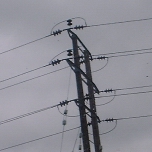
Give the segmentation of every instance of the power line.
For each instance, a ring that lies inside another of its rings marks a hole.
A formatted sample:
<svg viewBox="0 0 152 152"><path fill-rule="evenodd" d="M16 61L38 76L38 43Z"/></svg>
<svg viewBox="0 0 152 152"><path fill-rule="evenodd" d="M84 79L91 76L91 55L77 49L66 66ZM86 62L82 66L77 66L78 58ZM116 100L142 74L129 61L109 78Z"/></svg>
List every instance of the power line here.
<svg viewBox="0 0 152 152"><path fill-rule="evenodd" d="M152 93L151 89L150 91L146 91L140 92L128 93L118 94L112 95L102 96L94 97L97 98L103 98L117 96L121 96L132 95L143 94L148 93Z"/></svg>
<svg viewBox="0 0 152 152"><path fill-rule="evenodd" d="M13 79L18 77L29 73L35 71L46 67L51 65L52 64L48 64L43 66L30 70L25 72L14 76L0 81L0 83Z"/></svg>
<svg viewBox="0 0 152 152"><path fill-rule="evenodd" d="M43 77L50 74L60 71L69 67L70 66L68 66L57 70L55 70L51 72L41 75L28 79L14 84L12 85L7 86L2 88L0 88L0 91L13 87L26 82L37 79L38 78Z"/></svg>
<svg viewBox="0 0 152 152"><path fill-rule="evenodd" d="M101 122L108 121L106 122L111 122L115 120L118 121L119 120L123 120L136 119L145 118L152 117L152 114L148 115L144 115L138 116L127 117L119 118L109 118L101 121Z"/></svg>
<svg viewBox="0 0 152 152"><path fill-rule="evenodd" d="M115 91L128 90L136 89L147 88L152 87L152 85L146 85L142 86L138 86L134 87L122 88L112 89L108 89L100 91L98 92L106 92L106 93Z"/></svg>
<svg viewBox="0 0 152 152"><path fill-rule="evenodd" d="M0 121L0 125L13 121L26 117L31 115L45 111L55 107L57 107L61 105L61 103L53 106L52 106L41 109L28 113L14 117L6 120ZM131 93L117 94L107 96L103 96L95 97L95 98L110 97L116 96L131 95L145 93L152 93L152 91L144 91L146 92L141 92ZM152 85L148 86L144 86L138 87L133 87L130 89L132 89L135 88L139 88L148 87L152 86ZM75 101L77 99L73 99L68 101L67 102ZM124 88L129 90L130 88ZM120 89L123 90L124 90L124 89Z"/></svg>
<svg viewBox="0 0 152 152"><path fill-rule="evenodd" d="M4 151L5 150L10 149L23 145L31 143L37 141L47 138L60 134L62 134L62 131L57 133L52 134L42 137L32 140L18 144L11 146L1 149L0 150L0 151ZM63 131L66 132L67 132L80 128L80 126L78 127L73 128Z"/></svg>
<svg viewBox="0 0 152 152"><path fill-rule="evenodd" d="M53 35L51 34L50 33L49 35L39 38L35 40L29 42L21 45L8 50L1 52L0 51L0 55L5 54L3 53L8 53L9 52L17 49L25 46L33 43L41 40L49 37Z"/></svg>
<svg viewBox="0 0 152 152"><path fill-rule="evenodd" d="M145 18L141 19L129 20L123 21L113 22L105 23L90 25L86 25L86 21L85 24L85 26L78 26L71 28L73 27L66 29L61 30L54 32L52 30L51 34L48 35L37 39L21 45L5 51L1 52L0 55L5 54L3 53L7 53L9 52L25 46L41 40L51 36L53 35L55 36L59 34L61 34L62 31L65 31L69 29L75 29L73 30L77 29L75 30L79 29L94 27L101 26L110 25L121 24L128 23L137 22L148 21L152 20L152 18Z"/></svg>
<svg viewBox="0 0 152 152"><path fill-rule="evenodd" d="M152 53L151 51L147 52L144 52L131 54L120 55L110 56L108 58L121 57L129 56L138 55L147 54Z"/></svg>
<svg viewBox="0 0 152 152"><path fill-rule="evenodd" d="M49 110L56 107L61 106L63 106L64 104L64 106L71 102L75 101L78 99L74 99L70 100L66 101L68 100L64 101L63 101L58 104L51 106L40 109L35 111L24 114L11 118L1 121L0 120L0 125L4 125L3 124L11 122L16 120L21 119L25 117L27 117L38 113L43 112L47 110Z"/></svg>
<svg viewBox="0 0 152 152"><path fill-rule="evenodd" d="M105 23L97 24L86 26L84 26L84 28L87 27L94 27L101 26L110 25L121 24L128 23L137 22L148 21L152 20L152 18L144 18L142 19L129 20L123 21L113 22Z"/></svg>
<svg viewBox="0 0 152 152"><path fill-rule="evenodd" d="M119 52L114 52L102 54L94 55L91 56L98 56L102 55L103 56L107 56L108 58L117 57L124 56L135 55L147 53L152 53L152 51L149 51L147 50L152 50L152 48L146 48L142 49L139 49L127 51ZM142 53L129 54L121 55L125 53L130 53L128 52L140 52ZM114 56L114 54L122 54L120 55ZM144 52L142 51L147 51L149 52ZM111 55L111 56L110 57L110 55ZM113 55L113 56L112 57L112 55Z"/></svg>

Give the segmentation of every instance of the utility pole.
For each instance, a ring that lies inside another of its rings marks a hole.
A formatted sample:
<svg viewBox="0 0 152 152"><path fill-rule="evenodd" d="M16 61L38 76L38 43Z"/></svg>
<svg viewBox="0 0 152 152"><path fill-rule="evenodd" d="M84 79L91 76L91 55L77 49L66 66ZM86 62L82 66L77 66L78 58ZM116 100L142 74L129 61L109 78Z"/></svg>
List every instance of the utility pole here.
<svg viewBox="0 0 152 152"><path fill-rule="evenodd" d="M85 106L85 102L83 90L82 80L80 71L76 70L75 69L76 81L77 86L78 100L78 105L80 113L80 117L81 129L82 134L83 146L84 152L91 152L90 149L90 144L88 132L88 127L86 115ZM76 38L75 34L70 35L71 34L69 34L71 38L72 40L73 46L74 62L75 66L78 68L80 68L80 64L79 59L80 61L79 55L77 41L77 36Z"/></svg>
<svg viewBox="0 0 152 152"><path fill-rule="evenodd" d="M94 142L95 152L102 152L102 147L100 141L99 130L98 125L98 121L99 121L101 120L97 120L96 107L94 93L94 91L92 83L89 83L92 81L91 67L90 62L89 55L87 51L84 51L85 60L86 74L91 81L90 81L89 82L87 78L88 90L88 91L90 106L90 110L92 111L91 113L92 123L91 121L93 133Z"/></svg>
<svg viewBox="0 0 152 152"><path fill-rule="evenodd" d="M76 77L77 90L78 94L78 102L75 103L78 105L80 113L80 117L82 136L83 142L84 152L90 152L90 145L88 131L88 127L86 114L91 117L91 122L93 133L94 142L95 152L102 152L102 147L100 143L100 138L98 124L100 121L99 117L97 116L95 100L94 93L99 93L99 91L96 85L93 83L92 78L90 62L91 58L92 60L92 56L91 54L82 42L75 33L73 33L69 28L68 33L69 35L72 40L73 46L74 64L72 61L68 60L67 61L70 66L75 73ZM84 97L82 81L81 75L82 75L85 77L85 81L83 78L83 80L88 87L88 97L90 104L90 108L85 105L85 101ZM80 49L80 46L79 48L83 54L83 59L82 63L84 60L86 71L86 73L83 72L80 67L80 59L82 56L80 58L78 50L78 46L77 42L79 41L84 49L85 50ZM90 116L85 110L87 109L90 113Z"/></svg>

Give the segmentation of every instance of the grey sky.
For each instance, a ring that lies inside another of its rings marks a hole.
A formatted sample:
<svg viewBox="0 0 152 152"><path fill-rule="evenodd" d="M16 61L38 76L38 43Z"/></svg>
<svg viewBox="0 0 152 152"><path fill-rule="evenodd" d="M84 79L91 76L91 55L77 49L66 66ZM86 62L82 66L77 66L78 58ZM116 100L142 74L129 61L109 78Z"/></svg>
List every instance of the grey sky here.
<svg viewBox="0 0 152 152"><path fill-rule="evenodd" d="M50 34L52 27L58 23L64 20L75 17L84 17L88 25L146 18L152 17L152 2L149 0L105 0L90 1L86 0L78 1L63 0L65 1L53 0L25 0L0 0L0 52L2 52L33 40ZM0 91L1 102L0 113L0 121L4 120L26 113L50 106L55 105L64 100L77 98L74 74L72 70L70 78L70 68L54 73L41 78ZM152 48L151 40L152 36L151 21L129 23L88 28L78 31L74 31L86 46L92 54L98 54L148 48ZM35 68L48 64L54 56L65 50L72 48L72 43L66 31L55 37L54 36L4 54L0 55L0 80L2 80ZM93 73L93 79L99 90L123 88L140 86L152 84L151 80L152 76L151 68L152 64L151 59L151 54L144 54L125 57L110 58L107 66L99 72ZM63 116L58 112L57 107L53 109L18 120L6 124L0 125L0 149L11 146L34 139L62 131L62 124ZM152 124L151 118L140 118L142 119L123 120L119 121L115 130L100 137L104 152L144 152L152 152L151 144L152 132L151 126ZM112 118L118 118L145 115L152 114L151 109L151 94L145 94L122 96L118 96L110 103L104 106L97 107L98 115L101 119ZM59 152L61 143L61 134L49 138L6 150L6 152L36 152L47 151ZM51 66L5 82L1 83L1 88L38 76L67 66L67 62L63 62L55 67ZM75 141L78 130L77 129L64 134L63 148L62 152L71 152ZM69 129L79 126L79 117L73 118L68 117L65 129ZM101 133L107 132L115 126L115 123L102 123L98 125ZM92 70L96 70L106 65L106 61L92 61ZM68 105L69 115L79 115L77 106L73 103ZM126 93L151 90L151 88L117 91L116 94ZM111 98L101 98L96 100L97 104L108 102ZM66 23L63 23L55 28L55 30L61 29L66 27ZM82 19L73 20L76 25L83 24ZM56 58L66 58L66 52ZM79 139L76 145L75 152L78 152ZM65 109L61 107L61 112ZM93 152L93 145L91 145Z"/></svg>

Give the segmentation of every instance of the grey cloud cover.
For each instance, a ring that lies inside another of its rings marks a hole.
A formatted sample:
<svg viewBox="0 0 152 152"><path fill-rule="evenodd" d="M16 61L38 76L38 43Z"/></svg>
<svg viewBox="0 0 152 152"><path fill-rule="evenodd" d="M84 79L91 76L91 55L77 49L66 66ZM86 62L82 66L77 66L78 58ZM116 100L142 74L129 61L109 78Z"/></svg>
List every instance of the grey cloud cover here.
<svg viewBox="0 0 152 152"><path fill-rule="evenodd" d="M91 1L86 0L78 1L74 1L66 0L62 1L56 0L28 0L24 1L18 0L0 0L0 52L1 52L33 40L50 34L52 27L56 24L64 20L75 17L82 17L86 19L88 25L145 18L152 17L152 2L149 0L109 0L105 1L101 0ZM0 113L0 121L7 119L26 113L49 106L57 104L61 101L68 99L73 99L77 97L75 82L75 76L71 71L70 90L68 95L68 88L70 73L70 69L67 69L5 90L0 91L1 102ZM152 31L151 26L152 21L139 22L113 25L88 28L79 31L75 31L76 33L84 43L92 54L98 54L146 48L151 48ZM55 37L51 37L10 52L0 56L0 80L4 79L49 63L52 58L59 53L67 49L72 48L71 40L65 31L60 35ZM110 58L107 66L102 70L93 74L93 79L100 90L111 88L122 88L147 85L152 85L151 58L151 54L140 55L114 58ZM0 125L0 131L1 135L0 142L0 149L58 132L62 131L62 121L63 117L56 108L50 110L6 124ZM152 123L151 118L141 119L136 119L119 121L115 130L105 135L101 136L101 141L103 148L103 152L144 152L152 152L151 143L152 131L151 127ZM101 119L137 116L151 114L151 93L147 94L133 95L116 97L111 103L104 106L97 107L98 114ZM6 150L6 152L34 152L49 151L58 152L60 149L61 139L61 135L57 135L49 138ZM68 65L64 62L54 67L50 67L1 83L1 88L63 67ZM70 132L65 133L64 137L63 152L72 151L78 129ZM79 117L75 118L68 117L66 130L80 125L79 121ZM99 123L100 134L114 128L114 123ZM77 106L73 103L68 105L69 115L79 115ZM92 64L92 70L95 70L105 65L105 61L94 61ZM117 91L116 94L150 90L150 89ZM105 103L112 98L101 98L96 100L97 103ZM56 27L55 30L66 26L63 24ZM61 58L66 57L65 52L58 57ZM78 151L78 146L79 142L77 142L75 152ZM75 21L78 24L83 21L79 19ZM61 107L61 112L65 109ZM93 152L93 145L91 145Z"/></svg>

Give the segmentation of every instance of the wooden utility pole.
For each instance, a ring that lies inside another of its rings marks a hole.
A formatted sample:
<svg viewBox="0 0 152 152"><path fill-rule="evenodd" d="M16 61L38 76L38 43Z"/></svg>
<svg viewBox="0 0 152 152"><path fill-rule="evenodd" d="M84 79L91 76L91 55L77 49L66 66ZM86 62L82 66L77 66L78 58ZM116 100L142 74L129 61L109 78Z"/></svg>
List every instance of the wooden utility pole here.
<svg viewBox="0 0 152 152"><path fill-rule="evenodd" d="M91 121L93 133L94 142L95 152L102 152L102 147L100 142L100 138L98 126L98 120L99 122L96 112L96 107L94 93L95 92L93 86L93 84L89 82L92 82L92 78L91 69L89 55L87 51L84 51L85 60L84 58L86 70L86 74L88 78L87 80L88 88L89 101L90 103L91 116L92 120L91 118L92 123Z"/></svg>
<svg viewBox="0 0 152 152"><path fill-rule="evenodd" d="M84 152L90 152L90 144L88 132L87 118L86 117L85 105L83 89L82 80L80 71L76 70L75 69L76 81L77 86L78 100L79 101L78 105L80 113L80 119L82 135L83 145ZM69 37L71 37L73 45L74 62L75 66L79 68L80 68L80 64L79 60L80 61L77 42L77 36L76 38L75 34L73 34Z"/></svg>

